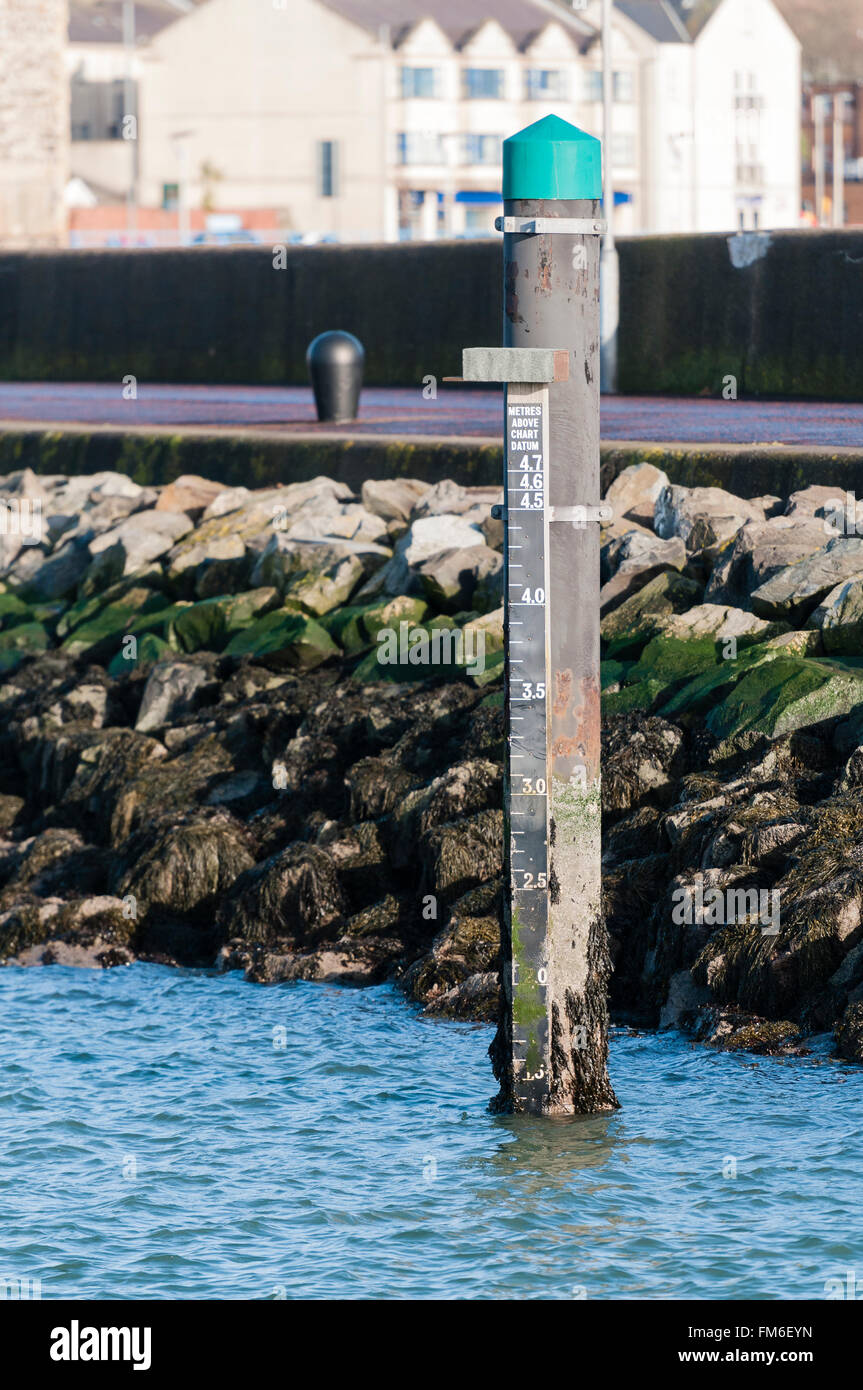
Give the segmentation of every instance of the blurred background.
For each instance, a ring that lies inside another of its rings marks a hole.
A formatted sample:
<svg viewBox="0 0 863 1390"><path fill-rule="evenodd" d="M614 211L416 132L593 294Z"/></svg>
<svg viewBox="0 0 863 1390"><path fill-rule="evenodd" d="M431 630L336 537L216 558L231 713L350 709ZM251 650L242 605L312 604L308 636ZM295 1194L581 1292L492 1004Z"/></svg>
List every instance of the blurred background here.
<svg viewBox="0 0 863 1390"><path fill-rule="evenodd" d="M860 0L618 0L603 25L602 0L114 0L0 0L0 245L10 248L386 242L488 237L500 210L501 146L504 137L552 111L596 135L603 135L603 31L610 51L612 79L605 89L616 233L630 235L863 225L863 5Z"/></svg>

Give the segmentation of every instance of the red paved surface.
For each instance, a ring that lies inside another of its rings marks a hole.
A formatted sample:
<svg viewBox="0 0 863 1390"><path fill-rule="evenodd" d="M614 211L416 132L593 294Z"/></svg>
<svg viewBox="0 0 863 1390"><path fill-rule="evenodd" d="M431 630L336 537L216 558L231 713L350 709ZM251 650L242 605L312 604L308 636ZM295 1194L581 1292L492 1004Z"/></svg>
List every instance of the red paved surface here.
<svg viewBox="0 0 863 1390"><path fill-rule="evenodd" d="M121 386L87 383L5 383L0 383L0 422L54 422L127 426L249 427L307 432L317 426L311 391L306 388L140 385L138 401L124 401ZM707 400L647 397L605 397L602 406L602 435L605 440L621 439L739 444L776 443L863 448L863 404ZM500 439L501 405L499 392L440 387L437 400L425 400L420 389L365 389L358 421L345 426L321 425L323 431L352 434L469 436Z"/></svg>

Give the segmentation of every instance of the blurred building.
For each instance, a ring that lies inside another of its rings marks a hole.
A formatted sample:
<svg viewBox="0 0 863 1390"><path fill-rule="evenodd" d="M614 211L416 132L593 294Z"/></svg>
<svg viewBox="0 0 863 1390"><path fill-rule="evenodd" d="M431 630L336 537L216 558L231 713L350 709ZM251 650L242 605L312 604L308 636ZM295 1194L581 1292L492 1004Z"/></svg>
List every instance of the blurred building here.
<svg viewBox="0 0 863 1390"><path fill-rule="evenodd" d="M602 132L601 0L200 0L188 15L166 14L169 0L138 4L141 43L134 58L135 97L124 96L120 0L86 0L102 12L101 32L82 20L72 32L73 167L97 205L122 197L132 178L140 206L137 229L179 227L186 239L202 228L277 228L283 238L375 240L488 235L500 210L501 148L503 138L551 111L598 135ZM800 204L800 45L773 0L618 0L613 9L614 129L612 144L616 226L619 233L703 231L798 224ZM118 127L135 100L140 114L137 172L133 177ZM76 225L106 225L105 206L78 211Z"/></svg>
<svg viewBox="0 0 863 1390"><path fill-rule="evenodd" d="M63 192L68 170L68 122L69 100L64 63L67 23L67 0L0 0L0 243L6 246L54 246L66 240Z"/></svg>

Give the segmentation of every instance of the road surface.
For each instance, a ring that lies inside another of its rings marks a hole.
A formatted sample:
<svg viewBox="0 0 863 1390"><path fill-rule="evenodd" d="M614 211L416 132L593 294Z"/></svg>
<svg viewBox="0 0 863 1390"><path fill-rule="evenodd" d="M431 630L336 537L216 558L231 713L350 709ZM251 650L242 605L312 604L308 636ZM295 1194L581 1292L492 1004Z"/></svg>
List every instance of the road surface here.
<svg viewBox="0 0 863 1390"><path fill-rule="evenodd" d="M0 423L107 425L234 429L251 428L306 434L317 427L310 389L301 387L185 386L139 384L137 400L125 400L121 384L1 382L0 387ZM602 439L692 443L815 445L840 448L863 448L863 404L644 397L605 397L602 404ZM497 391L475 391L439 386L437 399L424 399L420 389L365 389L358 420L342 427L327 425L320 428L353 435L434 436L500 439L502 419L500 397Z"/></svg>

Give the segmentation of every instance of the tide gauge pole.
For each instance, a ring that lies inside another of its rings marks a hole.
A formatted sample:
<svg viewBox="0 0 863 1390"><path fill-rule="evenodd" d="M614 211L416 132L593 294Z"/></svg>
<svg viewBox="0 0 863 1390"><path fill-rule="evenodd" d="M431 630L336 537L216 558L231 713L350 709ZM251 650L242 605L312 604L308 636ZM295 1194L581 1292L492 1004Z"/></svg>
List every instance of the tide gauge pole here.
<svg viewBox="0 0 863 1390"><path fill-rule="evenodd" d="M507 762L505 772L505 874L501 1019L492 1054L500 1088L497 1109L553 1115L612 1110L618 1105L607 1072L607 988L610 969L606 934L600 911L600 799L599 552L601 519L599 464L601 161L599 140L551 115L504 142L504 215L496 224L504 234L504 348L465 350L463 372L465 380L505 382L505 599Z"/></svg>

